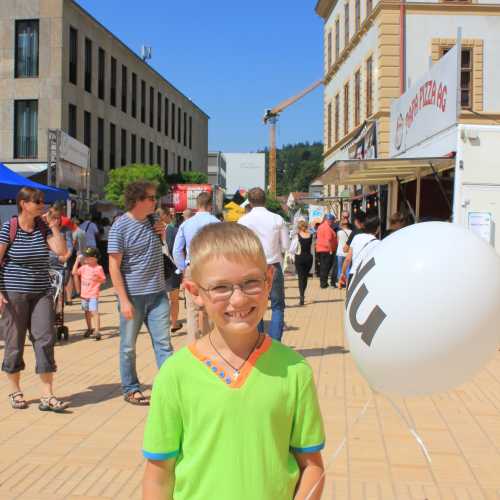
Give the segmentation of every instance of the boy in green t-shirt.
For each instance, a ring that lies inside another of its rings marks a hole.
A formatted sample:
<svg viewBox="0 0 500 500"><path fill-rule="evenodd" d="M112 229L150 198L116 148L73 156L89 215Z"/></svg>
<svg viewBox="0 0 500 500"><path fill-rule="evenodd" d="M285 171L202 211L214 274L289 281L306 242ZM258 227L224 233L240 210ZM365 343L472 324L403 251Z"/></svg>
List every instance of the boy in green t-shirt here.
<svg viewBox="0 0 500 500"><path fill-rule="evenodd" d="M278 500L305 499L322 476L323 466L320 450L324 447L324 430L311 368L301 355L257 331L257 326L266 309L273 276L273 267L267 265L261 244L252 231L241 225L230 223L210 224L199 231L190 246L190 263L191 279L184 282L187 289L206 310L215 327L211 333L182 349L165 361L155 381L145 433L143 451L147 461L143 484L143 500ZM322 488L320 483L310 500L320 500Z"/></svg>

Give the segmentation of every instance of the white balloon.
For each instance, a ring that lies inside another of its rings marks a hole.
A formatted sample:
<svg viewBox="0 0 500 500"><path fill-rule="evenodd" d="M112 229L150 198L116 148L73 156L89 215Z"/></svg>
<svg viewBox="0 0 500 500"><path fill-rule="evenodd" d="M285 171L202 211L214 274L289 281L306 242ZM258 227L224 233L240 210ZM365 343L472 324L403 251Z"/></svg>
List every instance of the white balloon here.
<svg viewBox="0 0 500 500"><path fill-rule="evenodd" d="M490 246L473 233L455 224L439 222L429 222L410 226L400 230L385 239L366 256L353 279L346 303L345 327L351 352L360 370L374 390L385 393L403 395L421 395L445 391L468 380L494 356L500 337L500 258Z"/></svg>

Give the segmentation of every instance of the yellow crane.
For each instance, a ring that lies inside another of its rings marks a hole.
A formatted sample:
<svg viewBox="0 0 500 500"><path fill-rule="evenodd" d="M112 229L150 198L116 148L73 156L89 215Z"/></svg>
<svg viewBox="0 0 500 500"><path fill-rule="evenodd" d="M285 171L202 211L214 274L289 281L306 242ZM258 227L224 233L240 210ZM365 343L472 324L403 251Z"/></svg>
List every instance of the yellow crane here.
<svg viewBox="0 0 500 500"><path fill-rule="evenodd" d="M263 118L264 123L269 125L270 129L269 167L269 191L272 196L276 196L276 124L280 113L293 104L323 84L323 78L308 87L298 94L282 102L273 108L271 109L267 109Z"/></svg>

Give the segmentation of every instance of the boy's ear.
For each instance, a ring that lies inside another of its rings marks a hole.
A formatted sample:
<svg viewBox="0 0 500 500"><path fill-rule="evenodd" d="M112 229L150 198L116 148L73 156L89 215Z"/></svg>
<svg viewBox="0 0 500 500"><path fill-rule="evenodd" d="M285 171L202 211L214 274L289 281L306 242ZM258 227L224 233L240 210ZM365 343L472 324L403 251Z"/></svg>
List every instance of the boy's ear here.
<svg viewBox="0 0 500 500"><path fill-rule="evenodd" d="M193 297L196 304L200 306L203 306L204 304L203 300L200 295L200 290L198 286L195 282L188 279L184 279L183 284L185 288Z"/></svg>

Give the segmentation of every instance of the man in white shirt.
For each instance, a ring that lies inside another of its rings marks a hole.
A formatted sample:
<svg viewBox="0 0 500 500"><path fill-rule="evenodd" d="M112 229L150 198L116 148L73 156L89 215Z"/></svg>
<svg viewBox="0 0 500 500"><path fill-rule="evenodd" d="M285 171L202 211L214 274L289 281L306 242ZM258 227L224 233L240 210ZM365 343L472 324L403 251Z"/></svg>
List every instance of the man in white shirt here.
<svg viewBox="0 0 500 500"><path fill-rule="evenodd" d="M249 213L240 218L238 222L254 231L259 238L263 247L268 265L272 265L274 269L273 281L270 296L272 314L269 335L274 339L280 341L283 335L285 300L284 277L282 267L283 255L288 249L290 244L288 230L284 220L280 215L270 212L265 208L266 198L265 192L260 188L252 188L248 194L248 199L252 209ZM264 325L262 320L259 326L259 331L264 332Z"/></svg>

